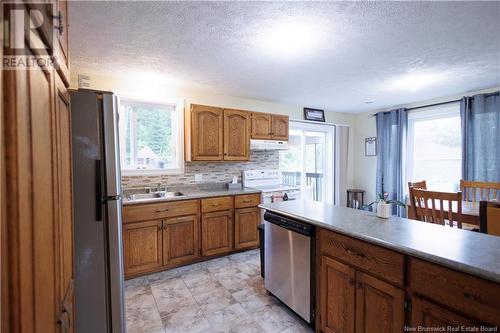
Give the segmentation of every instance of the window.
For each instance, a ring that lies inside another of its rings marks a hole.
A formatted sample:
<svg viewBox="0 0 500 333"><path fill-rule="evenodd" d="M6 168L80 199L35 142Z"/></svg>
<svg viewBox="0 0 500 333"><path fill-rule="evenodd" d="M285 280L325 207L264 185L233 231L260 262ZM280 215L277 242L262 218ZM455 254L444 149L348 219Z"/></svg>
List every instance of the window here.
<svg viewBox="0 0 500 333"><path fill-rule="evenodd" d="M438 108L428 108L409 112L408 117L408 150L407 181L414 181L426 180L428 189L439 191L458 191L461 177L461 162L462 158L461 139L461 123L459 106L458 102L453 104Z"/></svg>
<svg viewBox="0 0 500 333"><path fill-rule="evenodd" d="M161 104L149 103L125 99L121 99L119 108L120 120L120 138L121 166L123 174L165 173L180 172L182 168L182 147L183 142L181 138L182 120L179 104Z"/></svg>
<svg viewBox="0 0 500 333"><path fill-rule="evenodd" d="M333 127L328 125L310 124L294 121L290 121L289 142L289 150L280 151L279 163L283 184L301 187L303 197L317 201L330 203L333 202L333 186L328 186L333 183Z"/></svg>

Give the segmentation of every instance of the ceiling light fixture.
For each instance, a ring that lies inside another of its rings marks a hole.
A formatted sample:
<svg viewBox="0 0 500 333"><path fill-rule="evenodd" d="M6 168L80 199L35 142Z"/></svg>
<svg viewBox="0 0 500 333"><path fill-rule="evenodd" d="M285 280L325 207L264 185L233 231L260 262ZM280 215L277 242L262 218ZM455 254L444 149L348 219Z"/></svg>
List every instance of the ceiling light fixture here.
<svg viewBox="0 0 500 333"><path fill-rule="evenodd" d="M259 28L260 32L257 35L257 46L269 55L282 58L288 58L303 55L319 45L323 38L323 30L317 19L315 20L304 18L288 18L273 22L272 24Z"/></svg>
<svg viewBox="0 0 500 333"><path fill-rule="evenodd" d="M409 73L402 76L396 77L386 82L385 87L388 90L393 90L408 91L415 92L420 90L437 84L445 81L447 77L445 73L418 73Z"/></svg>

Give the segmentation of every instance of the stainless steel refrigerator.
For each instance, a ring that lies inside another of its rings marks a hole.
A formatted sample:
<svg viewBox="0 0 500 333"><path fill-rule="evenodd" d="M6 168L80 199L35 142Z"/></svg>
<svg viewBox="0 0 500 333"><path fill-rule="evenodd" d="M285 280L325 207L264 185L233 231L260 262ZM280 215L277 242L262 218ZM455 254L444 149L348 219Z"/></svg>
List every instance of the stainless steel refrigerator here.
<svg viewBox="0 0 500 333"><path fill-rule="evenodd" d="M113 93L87 90L78 90L71 93L73 172L74 234L75 252L75 321L77 333L92 333L111 332L116 333L125 331L123 297L124 280L122 252L121 211L122 207L118 128L118 114L116 98Z"/></svg>

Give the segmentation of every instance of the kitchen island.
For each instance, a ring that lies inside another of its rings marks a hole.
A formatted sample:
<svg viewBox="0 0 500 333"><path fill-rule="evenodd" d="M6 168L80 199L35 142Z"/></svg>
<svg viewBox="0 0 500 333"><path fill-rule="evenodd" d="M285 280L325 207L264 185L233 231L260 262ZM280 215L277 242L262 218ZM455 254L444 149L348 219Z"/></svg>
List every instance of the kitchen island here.
<svg viewBox="0 0 500 333"><path fill-rule="evenodd" d="M316 226L315 240L316 244L315 264L316 288L316 330L324 332L395 332L422 327L444 327L444 332L458 326L491 328L500 325L500 238L492 236L401 218L380 219L373 213L308 201L290 201L258 206L268 211Z"/></svg>

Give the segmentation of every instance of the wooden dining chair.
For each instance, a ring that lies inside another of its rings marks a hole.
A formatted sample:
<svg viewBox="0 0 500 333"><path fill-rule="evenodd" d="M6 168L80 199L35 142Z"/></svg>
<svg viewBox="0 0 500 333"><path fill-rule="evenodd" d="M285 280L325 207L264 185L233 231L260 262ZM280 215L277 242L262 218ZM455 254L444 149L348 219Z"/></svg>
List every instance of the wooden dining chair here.
<svg viewBox="0 0 500 333"><path fill-rule="evenodd" d="M493 235L500 236L500 203L496 202L480 201L480 227L479 231L482 233L485 233Z"/></svg>
<svg viewBox="0 0 500 333"><path fill-rule="evenodd" d="M445 225L447 224L452 227L456 225L460 230L462 227L462 196L461 192L439 192L420 189L412 188L412 195L415 205L416 219L422 221L430 223ZM457 209L453 210L454 206Z"/></svg>
<svg viewBox="0 0 500 333"><path fill-rule="evenodd" d="M488 182L484 182L468 181L460 180L460 189L463 194L463 201L468 201L475 202L483 200L486 201L496 200L500 201L500 183Z"/></svg>
<svg viewBox="0 0 500 333"><path fill-rule="evenodd" d="M415 203L413 197L412 193L412 189L416 188L417 189L422 189L426 190L427 189L427 185L425 180L421 181L413 182L408 182L410 205L408 209L412 211L410 215L408 216L416 217Z"/></svg>

